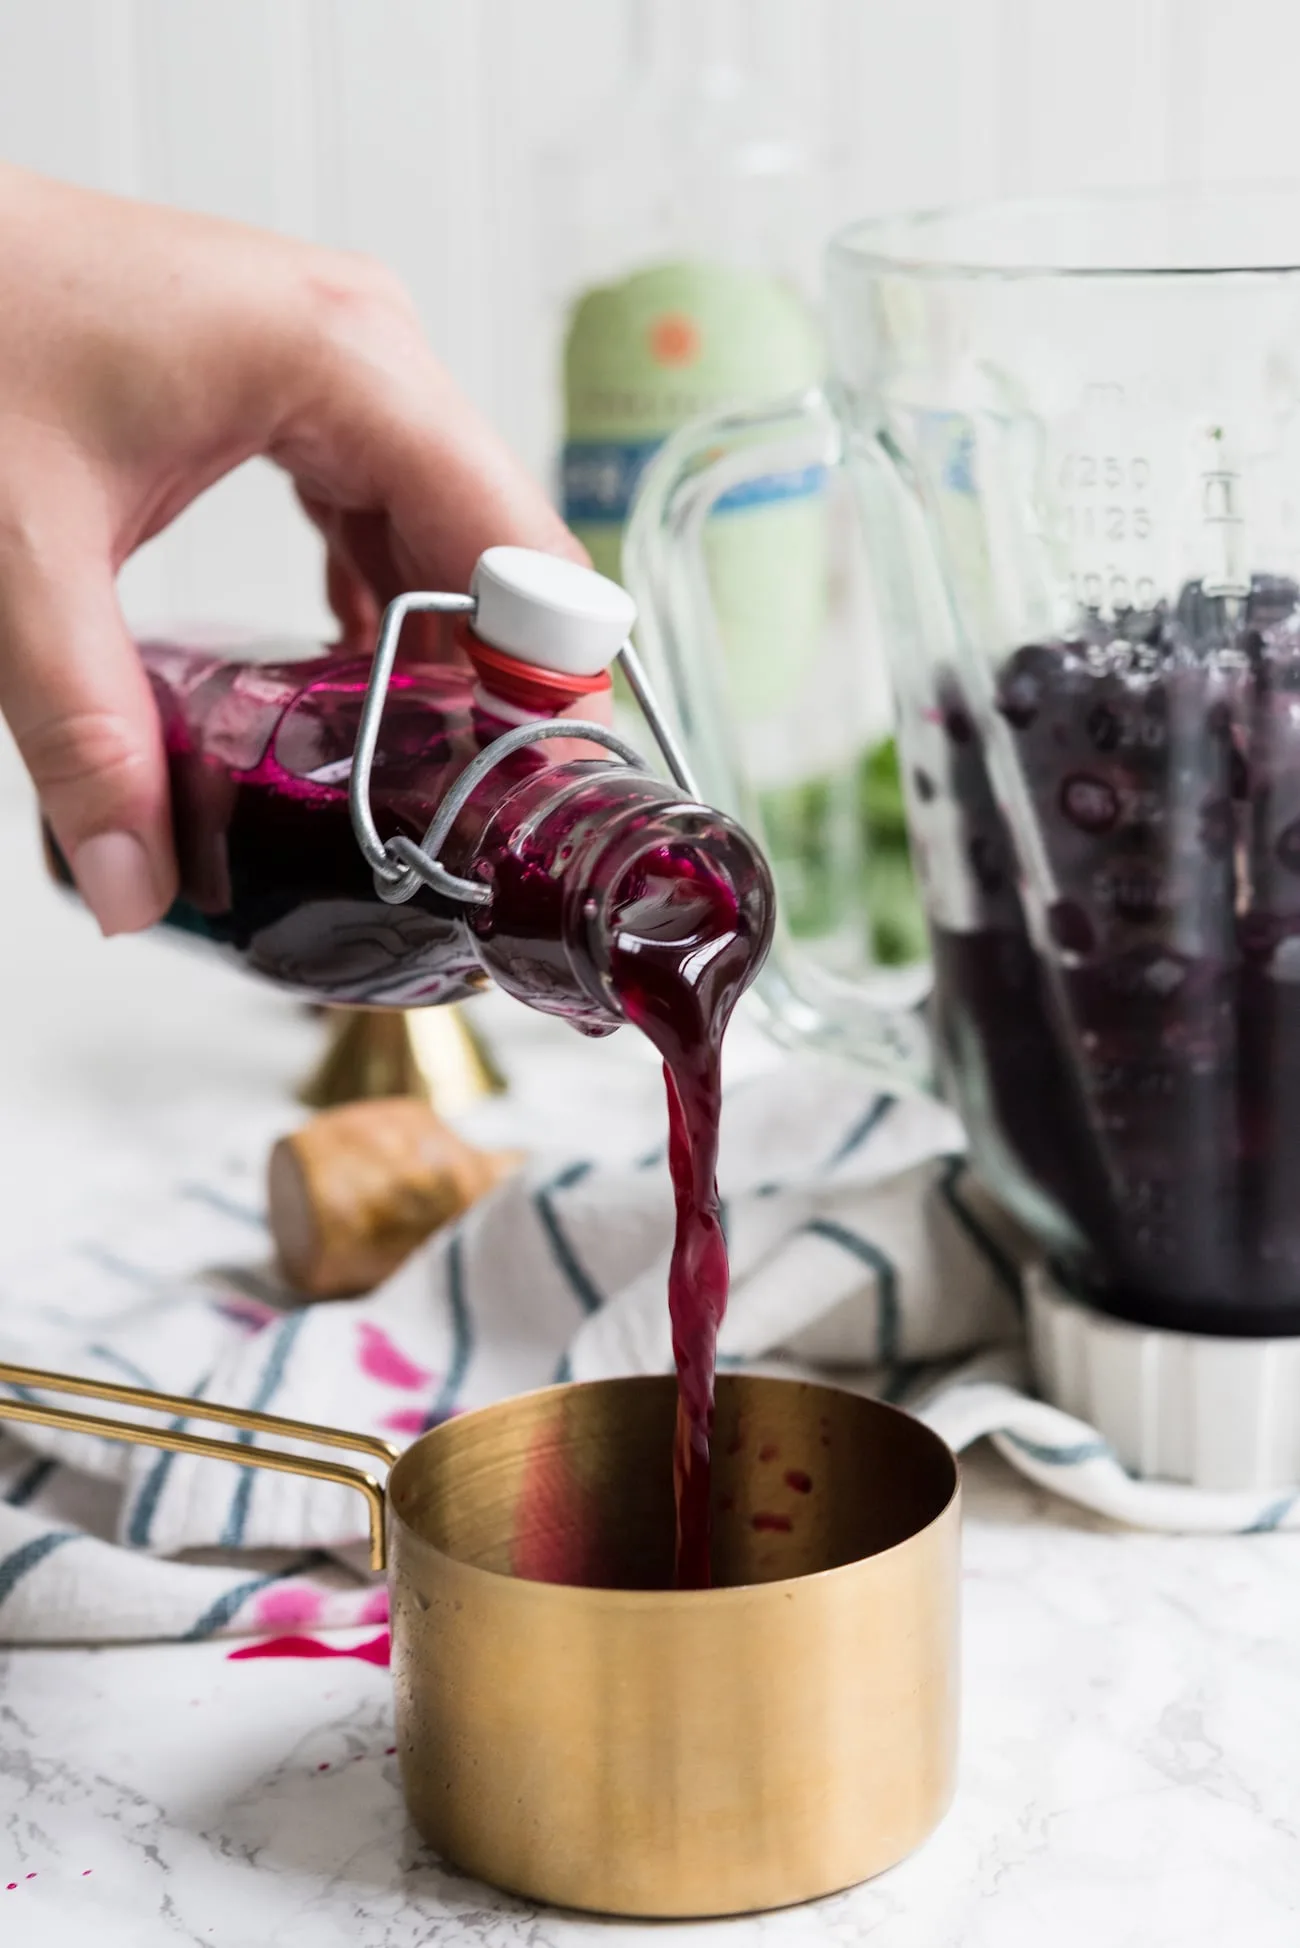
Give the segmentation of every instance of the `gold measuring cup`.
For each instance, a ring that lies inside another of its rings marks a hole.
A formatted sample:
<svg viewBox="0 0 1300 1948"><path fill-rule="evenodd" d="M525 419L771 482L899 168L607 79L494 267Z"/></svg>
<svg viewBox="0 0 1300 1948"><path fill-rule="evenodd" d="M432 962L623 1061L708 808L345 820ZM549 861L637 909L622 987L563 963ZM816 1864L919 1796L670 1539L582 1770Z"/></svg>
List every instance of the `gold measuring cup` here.
<svg viewBox="0 0 1300 1948"><path fill-rule="evenodd" d="M423 1434L400 1456L381 1440L203 1402L0 1364L0 1383L79 1395L361 1453L388 1470L386 1484L358 1466L5 1397L0 1416L349 1483L367 1496L374 1566L389 1573L398 1753L407 1804L418 1832L451 1864L498 1887L556 1905L635 1917L699 1917L780 1907L849 1886L899 1861L935 1827L954 1790L958 1701L959 1484L956 1460L936 1434L896 1409L830 1387L730 1374L718 1377L715 1445L713 1590L671 1590L673 1378L641 1377L551 1388L466 1414Z"/></svg>

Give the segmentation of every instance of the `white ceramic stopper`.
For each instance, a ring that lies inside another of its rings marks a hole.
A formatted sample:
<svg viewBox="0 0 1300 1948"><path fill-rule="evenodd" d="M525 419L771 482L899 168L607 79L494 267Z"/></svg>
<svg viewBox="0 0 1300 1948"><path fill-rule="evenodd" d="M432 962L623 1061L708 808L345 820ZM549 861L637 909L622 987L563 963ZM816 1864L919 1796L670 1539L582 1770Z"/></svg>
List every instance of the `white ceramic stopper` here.
<svg viewBox="0 0 1300 1948"><path fill-rule="evenodd" d="M591 569L548 553L512 546L494 546L479 556L469 589L478 604L472 628L482 641L529 664L567 675L592 677L607 668L630 632L636 616L635 603L622 587Z"/></svg>

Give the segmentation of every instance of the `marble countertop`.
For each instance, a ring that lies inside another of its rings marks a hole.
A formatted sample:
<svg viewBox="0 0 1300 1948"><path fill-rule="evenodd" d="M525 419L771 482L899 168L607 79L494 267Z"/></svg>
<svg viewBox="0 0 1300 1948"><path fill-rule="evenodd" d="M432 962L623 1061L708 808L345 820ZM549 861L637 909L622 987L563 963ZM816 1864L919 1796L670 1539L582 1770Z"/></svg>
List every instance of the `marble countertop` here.
<svg viewBox="0 0 1300 1948"><path fill-rule="evenodd" d="M863 1888L805 1908L721 1923L633 1926L531 1909L444 1871L409 1832L396 1779L387 1672L350 1660L230 1664L226 1645L0 1652L0 1943L5 1948L165 1948L190 1941L225 1948L411 1948L431 1943L568 1948L599 1941L901 1948L1175 1948L1293 1948L1300 1939L1300 1537L1168 1538L1121 1533L1037 1492L984 1449L966 1460L963 1755L958 1800L938 1833L912 1860ZM193 957L134 940L106 947L41 882L27 803L0 772L0 908L6 916L0 1039L0 1284L18 1290L23 1259L58 1247L88 1215L110 1208L180 1145L211 1154L263 1145L293 1120L292 1086L313 1059L319 1031L307 1015ZM486 1014L516 1087L478 1119L484 1137L556 1141L557 1103L572 1102L573 1043L502 1002ZM583 1141L658 1100L655 1067L623 1035L601 1049L601 1088L581 1102Z"/></svg>

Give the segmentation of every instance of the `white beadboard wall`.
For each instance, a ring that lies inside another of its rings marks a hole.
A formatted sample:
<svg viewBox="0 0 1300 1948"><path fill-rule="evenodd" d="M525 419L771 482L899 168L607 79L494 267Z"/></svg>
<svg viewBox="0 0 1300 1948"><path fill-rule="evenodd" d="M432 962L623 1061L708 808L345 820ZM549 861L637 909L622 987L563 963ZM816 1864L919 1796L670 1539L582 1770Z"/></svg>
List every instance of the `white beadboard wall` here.
<svg viewBox="0 0 1300 1948"><path fill-rule="evenodd" d="M554 415L537 351L551 331L534 250L536 159L627 78L652 0L0 0L0 155L63 177L377 253L409 282L435 344L455 375L538 471L546 469ZM824 222L892 207L1085 185L1296 174L1295 77L1300 70L1300 6L1285 0L868 0L734 0L729 18L767 82L828 159ZM255 464L212 492L126 569L123 590L132 619L233 620L308 631L322 624L315 543L273 470Z"/></svg>

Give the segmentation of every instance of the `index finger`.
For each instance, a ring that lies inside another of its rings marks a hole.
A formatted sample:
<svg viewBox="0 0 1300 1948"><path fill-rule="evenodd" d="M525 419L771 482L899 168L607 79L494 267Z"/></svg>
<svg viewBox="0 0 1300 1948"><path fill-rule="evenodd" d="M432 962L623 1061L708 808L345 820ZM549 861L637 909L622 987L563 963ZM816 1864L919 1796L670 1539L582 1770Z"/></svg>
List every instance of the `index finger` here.
<svg viewBox="0 0 1300 1948"><path fill-rule="evenodd" d="M386 517L386 556L355 564L373 585L391 569L395 587L374 587L380 602L411 586L466 588L475 562L486 547L502 543L534 547L586 562L587 555L537 484L452 381L424 340L413 314L403 306L379 302L344 310L325 337L311 384L272 445L271 456L292 473L305 497L347 513L381 511Z"/></svg>

